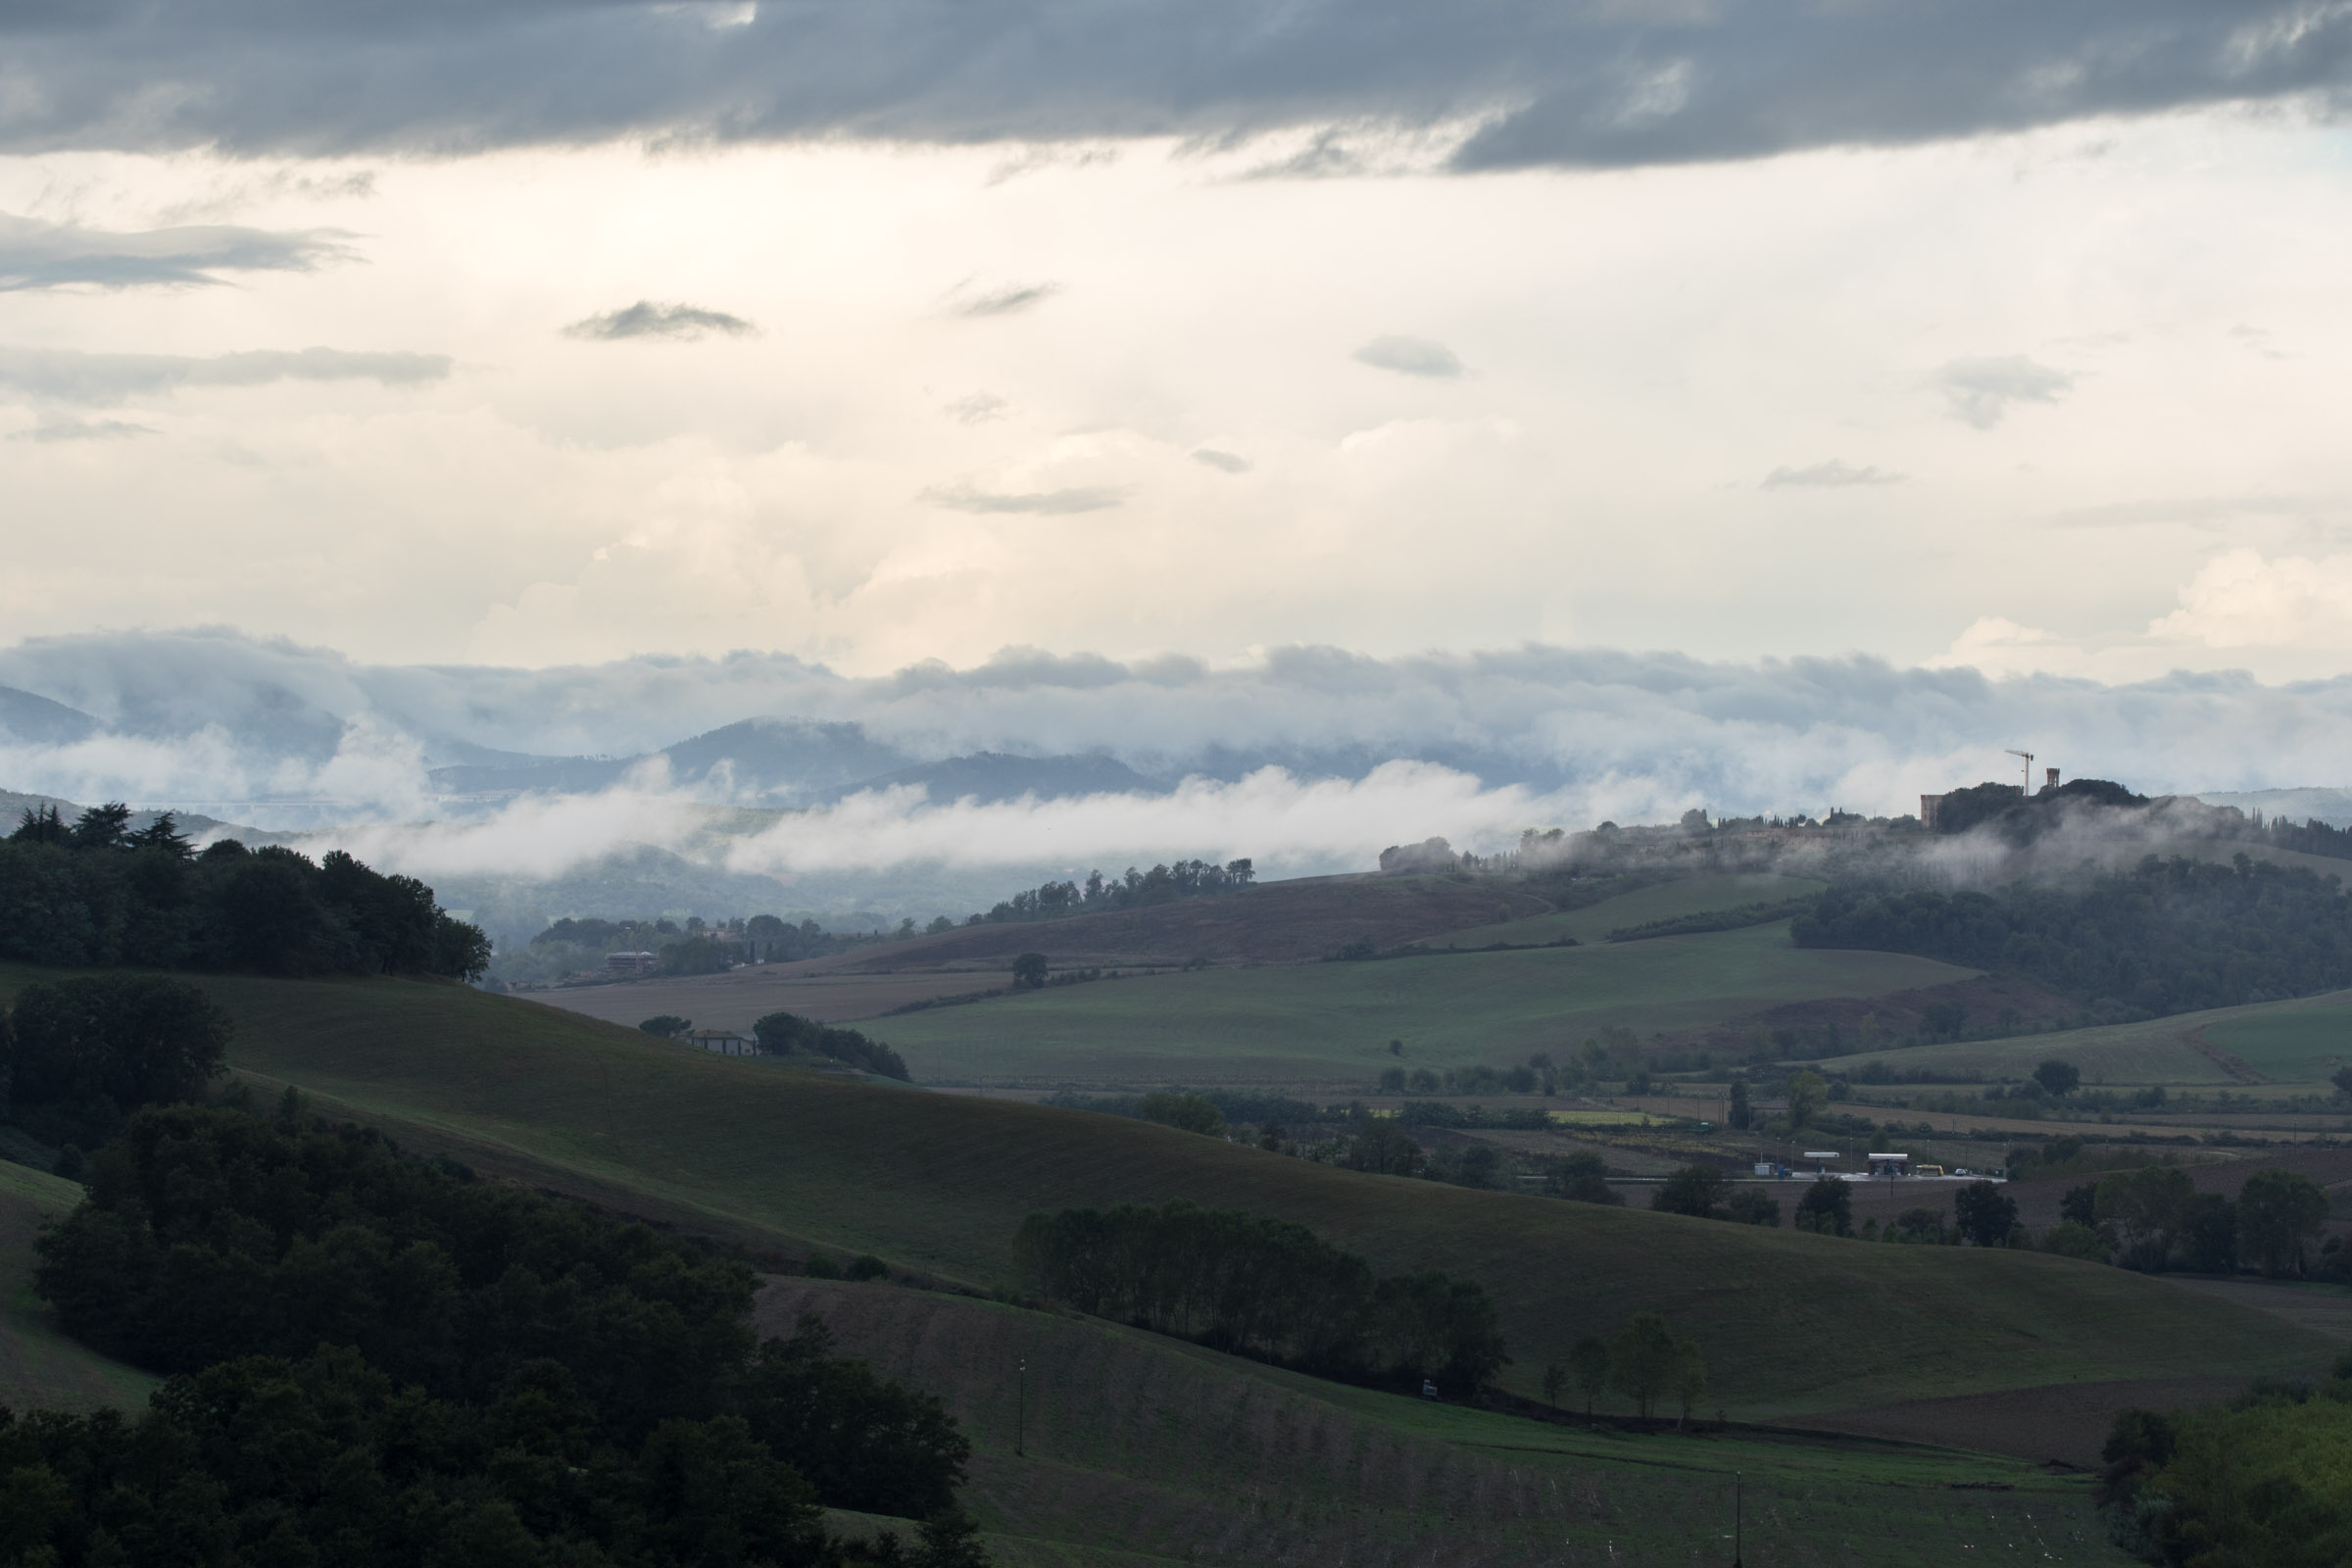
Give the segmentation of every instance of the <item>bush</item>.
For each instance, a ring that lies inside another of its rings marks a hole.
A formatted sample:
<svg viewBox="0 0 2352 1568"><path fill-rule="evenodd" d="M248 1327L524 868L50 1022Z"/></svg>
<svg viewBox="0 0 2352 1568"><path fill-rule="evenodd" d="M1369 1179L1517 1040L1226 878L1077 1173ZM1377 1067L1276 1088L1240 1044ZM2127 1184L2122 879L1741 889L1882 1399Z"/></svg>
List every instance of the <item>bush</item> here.
<svg viewBox="0 0 2352 1568"><path fill-rule="evenodd" d="M2058 1255L2088 1261L2106 1262L2110 1255L2112 1249L2095 1229L2077 1220L2065 1219L2045 1233L2042 1243L2043 1250Z"/></svg>
<svg viewBox="0 0 2352 1568"><path fill-rule="evenodd" d="M645 1019L636 1027L641 1031L660 1038L676 1039L688 1033L692 1026L692 1020L680 1016L663 1014Z"/></svg>
<svg viewBox="0 0 2352 1568"><path fill-rule="evenodd" d="M1223 1138L1227 1129L1224 1117L1217 1104L1199 1095L1175 1091L1156 1091L1141 1097L1136 1113L1140 1118L1202 1136Z"/></svg>
<svg viewBox="0 0 2352 1568"><path fill-rule="evenodd" d="M1750 1186L1740 1188L1733 1193L1724 1206L1725 1217L1735 1222L1776 1228L1782 1224L1782 1211L1780 1202L1757 1188Z"/></svg>

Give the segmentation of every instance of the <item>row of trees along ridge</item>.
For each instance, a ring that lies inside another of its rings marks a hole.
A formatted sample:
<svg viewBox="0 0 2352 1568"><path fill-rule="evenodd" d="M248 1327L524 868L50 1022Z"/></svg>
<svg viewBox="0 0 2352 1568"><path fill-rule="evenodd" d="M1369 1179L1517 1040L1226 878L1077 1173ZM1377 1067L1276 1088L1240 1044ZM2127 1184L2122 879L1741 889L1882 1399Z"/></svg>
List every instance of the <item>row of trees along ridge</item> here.
<svg viewBox="0 0 2352 1568"><path fill-rule="evenodd" d="M71 825L52 808L27 810L0 851L0 956L50 965L137 965L275 974L384 973L475 978L488 964L491 946L482 931L440 910L428 886L411 877L378 873L339 849L315 861L291 849L220 840L197 854L168 812L133 831L128 808L119 803L88 808Z"/></svg>

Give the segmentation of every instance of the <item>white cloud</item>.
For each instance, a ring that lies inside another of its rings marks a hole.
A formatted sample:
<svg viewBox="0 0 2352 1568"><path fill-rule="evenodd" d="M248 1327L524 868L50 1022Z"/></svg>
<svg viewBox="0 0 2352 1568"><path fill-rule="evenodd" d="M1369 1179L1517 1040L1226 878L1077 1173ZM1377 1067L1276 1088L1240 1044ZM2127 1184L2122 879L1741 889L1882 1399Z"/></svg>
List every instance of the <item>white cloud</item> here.
<svg viewBox="0 0 2352 1568"><path fill-rule="evenodd" d="M1852 466L1839 460L1832 460L1801 467L1781 466L1772 470L1762 482L1765 489L1813 487L1836 488L1889 485L1903 482L1907 476L1868 466Z"/></svg>
<svg viewBox="0 0 2352 1568"><path fill-rule="evenodd" d="M2180 592L2180 607L2148 626L2150 637L2225 649L2294 647L2352 651L2352 554L2314 558L2296 556L2268 560L2252 549L2238 549L2215 557Z"/></svg>
<svg viewBox="0 0 2352 1568"><path fill-rule="evenodd" d="M1954 360L1937 369L1934 380L1946 397L1951 416L1979 429L1989 429L2001 421L2015 404L2054 404L2073 387L2076 377L2070 372L2045 366L2024 356Z"/></svg>
<svg viewBox="0 0 2352 1568"><path fill-rule="evenodd" d="M1458 356L1445 344L1429 339L1407 336L1389 335L1372 339L1356 350L1352 357L1365 365L1420 377L1448 378L1461 376L1464 368Z"/></svg>

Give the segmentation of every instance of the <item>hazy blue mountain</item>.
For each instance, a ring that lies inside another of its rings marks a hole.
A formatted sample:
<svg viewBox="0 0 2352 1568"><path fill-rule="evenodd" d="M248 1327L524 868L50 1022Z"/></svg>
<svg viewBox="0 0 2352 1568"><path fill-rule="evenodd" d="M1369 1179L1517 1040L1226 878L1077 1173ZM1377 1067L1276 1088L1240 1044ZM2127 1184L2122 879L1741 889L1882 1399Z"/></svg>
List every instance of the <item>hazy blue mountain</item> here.
<svg viewBox="0 0 2352 1568"><path fill-rule="evenodd" d="M1164 794L1167 786L1102 754L1035 758L985 752L906 767L833 789L827 798L837 799L862 791L911 785L923 786L934 803L971 798L984 805L1016 800L1028 794L1047 799L1108 793Z"/></svg>
<svg viewBox="0 0 2352 1568"><path fill-rule="evenodd" d="M67 745L86 739L100 729L98 721L82 711L26 691L0 685L0 734L20 742L38 745Z"/></svg>

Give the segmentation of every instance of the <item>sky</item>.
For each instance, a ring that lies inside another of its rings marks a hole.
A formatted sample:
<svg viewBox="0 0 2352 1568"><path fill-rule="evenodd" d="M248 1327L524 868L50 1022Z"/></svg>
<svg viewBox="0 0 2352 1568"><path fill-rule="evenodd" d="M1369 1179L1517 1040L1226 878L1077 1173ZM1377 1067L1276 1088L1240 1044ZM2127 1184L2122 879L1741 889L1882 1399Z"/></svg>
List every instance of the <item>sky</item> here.
<svg viewBox="0 0 2352 1568"><path fill-rule="evenodd" d="M122 648L296 649L330 685L340 669L548 672L601 669L612 722L501 731L563 752L647 747L784 702L863 717L906 671L981 672L1026 659L1107 661L1149 690L1269 691L1243 729L1316 725L1284 651L1322 650L1391 693L1479 675L1515 693L1556 649L1653 662L1623 689L1578 665L1533 706L1467 700L1427 737L1407 715L1355 725L1366 761L1466 749L1586 757L1585 778L1650 781L1582 807L1715 797L1811 810L1840 788L1884 810L2007 735L2089 736L2180 786L2343 783L2334 715L2352 658L2352 453L2340 416L2352 333L2351 5L1813 0L1460 4L864 0L859 6L553 0L309 7L242 0L155 8L109 1L0 14L0 638L25 689L98 709ZM1012 749L1151 749L1129 731L1200 715L1151 699L1117 711L976 702L924 733ZM1645 757L1560 741L1629 727L1610 689L1752 693L1753 705ZM191 752L139 765L44 760L16 782L163 785ZM1909 740L1907 697L1973 670L1976 718ZM408 769L457 719L429 732L355 725L345 750ZM706 670L701 697L639 705L645 668ZM1822 728L1874 737L1869 758L1802 765ZM786 673L755 692L729 683L729 655Z"/></svg>

